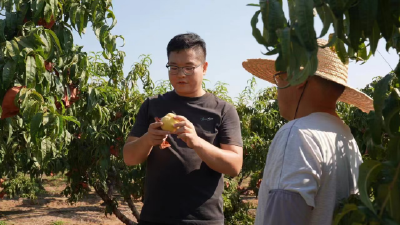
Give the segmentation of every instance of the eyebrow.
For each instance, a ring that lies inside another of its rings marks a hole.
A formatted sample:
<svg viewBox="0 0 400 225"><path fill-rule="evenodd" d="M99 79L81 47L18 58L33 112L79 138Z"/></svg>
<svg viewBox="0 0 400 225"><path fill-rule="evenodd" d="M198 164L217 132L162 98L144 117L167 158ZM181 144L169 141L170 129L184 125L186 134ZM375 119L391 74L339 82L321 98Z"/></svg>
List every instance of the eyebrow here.
<svg viewBox="0 0 400 225"><path fill-rule="evenodd" d="M187 65L192 66L196 65L196 64L192 62L188 62L184 64ZM167 63L170 65L175 65L178 63L172 62Z"/></svg>

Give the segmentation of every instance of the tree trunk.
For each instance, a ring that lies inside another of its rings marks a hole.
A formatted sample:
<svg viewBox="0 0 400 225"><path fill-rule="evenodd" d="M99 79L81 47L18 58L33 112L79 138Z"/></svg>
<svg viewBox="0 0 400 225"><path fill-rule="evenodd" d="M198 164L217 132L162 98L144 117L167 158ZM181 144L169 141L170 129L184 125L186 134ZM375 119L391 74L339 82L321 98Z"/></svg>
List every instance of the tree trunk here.
<svg viewBox="0 0 400 225"><path fill-rule="evenodd" d="M96 193L102 198L105 203L112 206L112 210L116 217L125 224L128 225L136 225L138 224L134 222L128 218L123 214L120 211L117 207L113 206L113 202L110 198L105 192L103 188L98 184L96 184L94 188L95 188Z"/></svg>
<svg viewBox="0 0 400 225"><path fill-rule="evenodd" d="M140 214L136 208L136 206L134 204L130 194L128 196L124 196L124 200L128 203L128 205L132 212L132 214L137 220L138 222L140 219ZM121 190L122 188L122 184L120 180L119 180L115 183L117 183L117 188Z"/></svg>
<svg viewBox="0 0 400 225"><path fill-rule="evenodd" d="M129 196L130 197L125 197L125 200L128 204L131 210L133 215L137 220L138 222L140 218L140 215L133 202L132 198Z"/></svg>

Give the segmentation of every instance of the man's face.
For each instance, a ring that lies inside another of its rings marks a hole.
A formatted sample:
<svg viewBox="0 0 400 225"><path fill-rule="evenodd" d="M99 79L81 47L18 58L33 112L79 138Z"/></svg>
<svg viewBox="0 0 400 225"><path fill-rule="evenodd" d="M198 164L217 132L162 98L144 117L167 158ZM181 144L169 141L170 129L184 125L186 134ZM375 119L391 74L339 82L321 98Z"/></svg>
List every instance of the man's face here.
<svg viewBox="0 0 400 225"><path fill-rule="evenodd" d="M203 63L203 55L200 51L202 50L187 49L176 52L171 52L169 55L168 65L171 66L169 73L169 79L176 92L181 96L192 97L198 96L202 89L202 85L203 77L206 72L208 65L207 61ZM186 67L184 68L174 68L174 66L181 67ZM185 75L184 72L188 73L192 75Z"/></svg>
<svg viewBox="0 0 400 225"><path fill-rule="evenodd" d="M294 116L298 102L299 101L302 90L303 89L298 87L300 86L290 86L282 89L278 88L278 104L280 113L282 117L289 121L294 119ZM286 81L287 78L287 74L285 73L275 76L275 81L277 86L280 87L285 87L290 83Z"/></svg>

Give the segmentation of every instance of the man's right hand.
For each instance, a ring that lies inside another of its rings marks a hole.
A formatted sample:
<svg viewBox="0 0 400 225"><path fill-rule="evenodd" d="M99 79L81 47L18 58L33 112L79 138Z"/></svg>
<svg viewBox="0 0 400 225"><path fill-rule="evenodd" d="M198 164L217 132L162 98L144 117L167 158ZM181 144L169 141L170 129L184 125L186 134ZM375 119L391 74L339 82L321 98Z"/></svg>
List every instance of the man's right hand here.
<svg viewBox="0 0 400 225"><path fill-rule="evenodd" d="M156 146L161 144L165 141L167 137L171 132L162 130L161 127L164 124L161 122L155 122L149 125L148 132L145 134L146 136L147 143L152 146Z"/></svg>

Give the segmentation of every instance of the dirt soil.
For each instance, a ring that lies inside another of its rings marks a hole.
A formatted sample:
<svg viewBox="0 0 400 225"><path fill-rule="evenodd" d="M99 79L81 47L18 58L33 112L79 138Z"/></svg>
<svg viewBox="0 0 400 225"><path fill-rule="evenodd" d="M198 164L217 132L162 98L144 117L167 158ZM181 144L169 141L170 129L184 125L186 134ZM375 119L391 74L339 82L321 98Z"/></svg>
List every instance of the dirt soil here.
<svg viewBox="0 0 400 225"><path fill-rule="evenodd" d="M0 199L0 225L76 225L119 225L124 224L114 215L104 215L105 206L100 205L104 202L96 194L93 190L81 200L72 206L67 202L67 198L60 194L65 187L65 182L62 177L44 177L44 186L46 193L38 195L37 200L31 200L22 198L16 199L7 199L9 198ZM119 201L119 210L131 220L137 222L132 214L127 204L123 201ZM258 201L252 196L243 196L244 202L250 202L256 205ZM135 205L140 213L142 206L141 201L135 201ZM255 209L252 209L250 213L255 214Z"/></svg>
<svg viewBox="0 0 400 225"><path fill-rule="evenodd" d="M104 212L105 206L101 206L103 201L96 194L93 190L80 201L73 205L69 204L66 200L68 199L60 194L65 187L65 184L62 178L44 178L44 187L47 193L38 195L37 200L21 199L7 199L9 198L0 199L0 225L14 225L73 225L77 224L82 225L92 225L96 224L107 225L117 225L124 224L114 215L107 215L107 218ZM129 218L136 222L126 202L120 201L119 204L119 210ZM142 206L142 202L135 202L136 207L140 211Z"/></svg>

